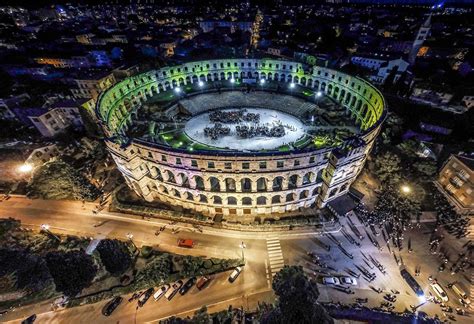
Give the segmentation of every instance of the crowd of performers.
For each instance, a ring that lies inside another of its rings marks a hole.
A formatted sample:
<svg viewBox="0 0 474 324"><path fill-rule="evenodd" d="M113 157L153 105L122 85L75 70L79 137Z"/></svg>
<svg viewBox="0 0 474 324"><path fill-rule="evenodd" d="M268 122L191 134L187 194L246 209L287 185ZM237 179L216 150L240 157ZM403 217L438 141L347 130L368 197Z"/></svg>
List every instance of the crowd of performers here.
<svg viewBox="0 0 474 324"><path fill-rule="evenodd" d="M241 110L225 111L219 111L221 110L214 111L209 114L209 118L211 122L221 123L228 124L234 124L242 122L248 122L259 123L260 119L260 114L256 113L247 113L247 109L239 109Z"/></svg>
<svg viewBox="0 0 474 324"><path fill-rule="evenodd" d="M241 138L251 138L259 136L274 137L283 137L285 134L285 126L279 123L270 125L268 124L263 125L259 124L260 120L260 114L256 113L247 113L247 109L238 109L240 110L226 111L214 111L209 114L210 121L216 123L212 126L204 128L204 135L214 140L224 136L230 135L231 129L223 124L240 124L235 127L236 135ZM245 123L251 123L251 125L243 124Z"/></svg>
<svg viewBox="0 0 474 324"><path fill-rule="evenodd" d="M210 127L206 127L204 128L204 132L205 136L212 138L210 139L216 140L220 137L225 136L230 134L230 128L226 126L224 126L220 123L217 123L213 125L215 126Z"/></svg>
<svg viewBox="0 0 474 324"><path fill-rule="evenodd" d="M283 137L285 134L285 129L283 125L275 125L271 127L265 125L261 125L251 126L243 125L241 126L236 126L236 132L239 137L244 138L252 138L257 136L276 137Z"/></svg>

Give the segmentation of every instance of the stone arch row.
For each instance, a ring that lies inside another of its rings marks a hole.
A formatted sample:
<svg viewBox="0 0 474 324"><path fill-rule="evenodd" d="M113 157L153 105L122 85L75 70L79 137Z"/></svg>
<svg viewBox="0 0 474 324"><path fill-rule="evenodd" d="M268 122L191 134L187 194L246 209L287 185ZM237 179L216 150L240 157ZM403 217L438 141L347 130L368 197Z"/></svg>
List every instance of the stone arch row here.
<svg viewBox="0 0 474 324"><path fill-rule="evenodd" d="M271 206L279 204L293 204L308 200L314 202L317 197L321 192L321 186L317 186L290 191L285 193L279 192L271 193L253 193L249 194L243 193L233 193L219 194L212 192L208 192L197 190L191 190L180 187L176 187L168 183L158 183L150 179L146 185L146 190L148 194L160 198L164 195L165 196L173 199L173 201L180 201L193 205L198 204L202 204L214 206L237 207L259 207Z"/></svg>
<svg viewBox="0 0 474 324"><path fill-rule="evenodd" d="M251 193L260 192L271 192L297 189L301 187L308 186L320 182L322 175L323 169L316 171L306 171L289 174L288 176L278 175L271 176L267 174L265 175L250 177L244 174L233 174L229 176L222 176L218 177L214 175L202 173L201 175L179 171L169 168L159 168L155 166L148 166L149 173L152 178L164 183L168 183L185 188L211 192L220 192L224 193L235 192L247 192Z"/></svg>

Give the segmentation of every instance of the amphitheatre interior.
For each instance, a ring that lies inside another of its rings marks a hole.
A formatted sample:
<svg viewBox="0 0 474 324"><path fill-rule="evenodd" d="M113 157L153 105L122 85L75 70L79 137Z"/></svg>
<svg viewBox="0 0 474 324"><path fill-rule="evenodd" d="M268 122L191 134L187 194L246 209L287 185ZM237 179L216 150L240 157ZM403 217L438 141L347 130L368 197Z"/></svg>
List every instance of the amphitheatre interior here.
<svg viewBox="0 0 474 324"><path fill-rule="evenodd" d="M283 93L281 89L277 91L278 85L269 83L264 92L260 89L249 91L247 87L234 86L234 89L223 89L221 83L206 83L206 93L202 93L195 86L187 86L182 90L193 94L189 96L166 92L155 95L146 101L133 120L134 126L127 131L127 136L143 138L148 141L191 151L202 149L207 150L268 151L272 150L283 151L306 148L320 148L325 146L338 145L344 140L358 133L359 129L353 120L347 116L346 110L333 99L326 96L315 97L316 93L308 92L302 98ZM230 127L230 134L214 139L204 134L204 129L216 125L209 118L209 112L215 111L248 112L259 115L259 122L241 120L224 126ZM276 125L283 125L285 135L280 137L260 135L251 137L238 136L235 126L265 125L270 129ZM301 91L300 87L295 86L294 92ZM220 94L216 89L221 89Z"/></svg>

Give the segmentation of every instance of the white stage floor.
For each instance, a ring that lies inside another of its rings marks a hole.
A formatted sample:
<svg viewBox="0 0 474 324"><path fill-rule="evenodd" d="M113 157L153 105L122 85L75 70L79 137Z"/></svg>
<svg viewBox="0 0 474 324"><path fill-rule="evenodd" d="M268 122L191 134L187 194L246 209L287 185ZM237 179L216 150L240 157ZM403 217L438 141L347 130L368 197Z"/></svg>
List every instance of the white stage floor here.
<svg viewBox="0 0 474 324"><path fill-rule="evenodd" d="M184 131L188 137L197 142L211 146L220 148L244 151L248 150L252 151L257 150L266 150L275 149L283 145L294 142L301 138L305 135L305 128L302 122L294 116L275 110L256 108L246 108L248 113L256 113L260 114L260 125L275 126L281 123L285 128L285 135L281 137L276 137L258 136L250 138L241 138L236 134L235 127L238 125L246 125L251 126L255 124L248 122L242 122L238 124L223 124L231 129L230 135L224 136L214 140L204 135L204 127L211 127L215 124L210 121L208 112L195 116L186 123ZM224 109L221 111L232 111L236 109Z"/></svg>

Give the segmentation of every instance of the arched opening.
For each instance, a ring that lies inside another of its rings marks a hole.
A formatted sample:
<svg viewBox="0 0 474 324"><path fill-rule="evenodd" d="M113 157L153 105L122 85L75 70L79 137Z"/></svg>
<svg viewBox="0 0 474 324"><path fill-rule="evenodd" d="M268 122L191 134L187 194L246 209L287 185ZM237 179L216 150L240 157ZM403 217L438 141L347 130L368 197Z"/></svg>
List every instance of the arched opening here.
<svg viewBox="0 0 474 324"><path fill-rule="evenodd" d="M290 176L288 183L288 189L296 189L297 187L298 175L295 174L295 175Z"/></svg>
<svg viewBox="0 0 474 324"><path fill-rule="evenodd" d="M267 190L267 181L266 179L262 177L257 180L257 191L260 192L266 192Z"/></svg>
<svg viewBox="0 0 474 324"><path fill-rule="evenodd" d="M290 202L294 201L294 194L292 193L290 193L286 195L286 202Z"/></svg>
<svg viewBox="0 0 474 324"><path fill-rule="evenodd" d="M274 204L278 204L281 203L281 198L278 194L277 196L273 196L271 201L273 205Z"/></svg>
<svg viewBox="0 0 474 324"><path fill-rule="evenodd" d="M209 180L210 186L210 190L214 192L220 192L220 181L215 177L210 177Z"/></svg>
<svg viewBox="0 0 474 324"><path fill-rule="evenodd" d="M178 198L181 198L181 195L179 191L175 189L174 190L174 196Z"/></svg>
<svg viewBox="0 0 474 324"><path fill-rule="evenodd" d="M192 201L194 200L194 195L193 197L192 193L188 192L186 192L186 199Z"/></svg>
<svg viewBox="0 0 474 324"><path fill-rule="evenodd" d="M305 185L312 183L314 180L315 174L313 172L309 172L307 173L303 176L303 180L302 184Z"/></svg>
<svg viewBox="0 0 474 324"><path fill-rule="evenodd" d="M176 180L174 174L169 170L164 171L166 172L167 176L167 182L174 183L176 183Z"/></svg>
<svg viewBox="0 0 474 324"><path fill-rule="evenodd" d="M279 176L273 179L272 188L273 191L279 191L283 190L283 177Z"/></svg>
<svg viewBox="0 0 474 324"><path fill-rule="evenodd" d="M241 184L242 192L251 192L252 187L251 180L248 178L244 178L241 180Z"/></svg>
<svg viewBox="0 0 474 324"><path fill-rule="evenodd" d="M301 192L299 198L300 199L304 199L308 198L309 194L308 190L305 190Z"/></svg>
<svg viewBox="0 0 474 324"><path fill-rule="evenodd" d="M222 198L219 196L213 196L213 202L214 204L218 204L221 205L222 203Z"/></svg>
<svg viewBox="0 0 474 324"><path fill-rule="evenodd" d="M205 187L203 178L199 176L196 176L194 177L196 185L195 188L199 190L205 190Z"/></svg>
<svg viewBox="0 0 474 324"><path fill-rule="evenodd" d="M235 192L236 190L236 184L234 179L230 178L226 178L225 181L226 188L226 192Z"/></svg>
<svg viewBox="0 0 474 324"><path fill-rule="evenodd" d="M206 196L202 194L200 194L199 197L199 202L204 203L208 203L208 200Z"/></svg>
<svg viewBox="0 0 474 324"><path fill-rule="evenodd" d="M261 197L257 197L257 205L266 205L267 198L263 196L259 196Z"/></svg>
<svg viewBox="0 0 474 324"><path fill-rule="evenodd" d="M189 180L187 175L183 173L179 173L178 176L178 178L180 182L182 187L189 188L190 188L190 185Z"/></svg>

